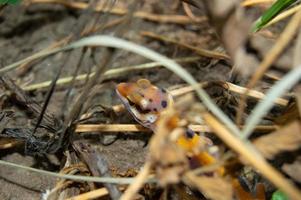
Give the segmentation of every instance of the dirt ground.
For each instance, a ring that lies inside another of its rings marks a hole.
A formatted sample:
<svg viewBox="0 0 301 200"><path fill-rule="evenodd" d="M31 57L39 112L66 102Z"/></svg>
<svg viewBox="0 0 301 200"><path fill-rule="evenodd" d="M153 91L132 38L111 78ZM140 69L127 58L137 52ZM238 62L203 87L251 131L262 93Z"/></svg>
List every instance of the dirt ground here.
<svg viewBox="0 0 301 200"><path fill-rule="evenodd" d="M57 4L33 3L29 5L20 4L7 6L0 12L0 66L5 66L27 57L50 46L71 34L84 12L78 9L70 8ZM178 24L174 23L160 23L134 17L129 26L130 28L124 32L123 38L127 39L150 48L171 58L178 58L190 56L197 56L195 52L171 44L140 35L141 31L149 31L176 39L200 48L221 51L222 48L215 32L207 20L197 23ZM103 134L95 133L76 135L74 139L84 139L99 150L108 163L111 172L120 176L134 176L143 165L148 148L148 143L151 133L120 133ZM117 116L103 112L102 108L120 104L114 88L115 84L126 81L135 81L140 78L147 78L154 84L164 88L172 88L176 86L183 85L183 81L173 73L163 68L156 68L144 70L138 70L106 79L103 83L110 85L94 96L88 108L81 114L91 110L95 112L93 123L136 123L130 114L126 112ZM4 200L21 199L41 199L42 194L54 187L59 179L8 167L0 166L0 198ZM33 84L52 80L60 69L65 58L63 53L57 53L19 68L8 73L18 86L24 88ZM3 160L50 171L59 171L64 164L62 160L63 154L31 155L24 152L25 145L23 143L9 149L0 150L0 158ZM202 57L198 61L182 64L194 77L198 81L233 81L230 63ZM64 98L69 85L58 86L52 96L47 111L59 118L69 113L82 89L85 82L81 81L71 90L69 99ZM176 1L169 0L163 1L152 0L141 3L139 10L159 14L184 14L181 4L176 5ZM139 56L124 51L118 50L113 56L109 69L142 64L150 61ZM63 69L60 77L67 77L73 74L82 49L72 51L71 58ZM20 112L17 107L17 111L10 123L19 127L26 126L33 123L25 114ZM78 74L87 73L94 70L92 60L101 60L101 50L97 51L96 58L89 59L90 54L81 65ZM26 92L34 101L42 105L46 97L49 87ZM100 15L99 23L109 22L118 19L120 15L109 14L109 16ZM8 110L15 110L15 106L6 101L5 94L1 94L1 106ZM223 96L218 86L207 89L212 97ZM221 108L232 118L233 110L222 103ZM104 29L104 34L112 34L116 31L115 26ZM198 16L205 16L204 10L197 10ZM128 1L120 1L122 5L126 5ZM260 13L254 12L255 17Z"/></svg>

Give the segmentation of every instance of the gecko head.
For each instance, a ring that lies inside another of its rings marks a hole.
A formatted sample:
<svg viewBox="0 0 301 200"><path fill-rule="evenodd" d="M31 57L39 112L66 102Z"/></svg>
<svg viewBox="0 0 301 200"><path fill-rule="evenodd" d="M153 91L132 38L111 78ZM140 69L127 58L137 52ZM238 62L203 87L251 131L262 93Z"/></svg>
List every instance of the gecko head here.
<svg viewBox="0 0 301 200"><path fill-rule="evenodd" d="M172 104L172 98L170 94L165 90L157 87L151 84L151 82L146 79L140 79L136 82L130 83L121 83L117 85L116 90L117 93L122 102L128 110L140 124L146 127L151 128L153 127L159 116L162 111Z"/></svg>

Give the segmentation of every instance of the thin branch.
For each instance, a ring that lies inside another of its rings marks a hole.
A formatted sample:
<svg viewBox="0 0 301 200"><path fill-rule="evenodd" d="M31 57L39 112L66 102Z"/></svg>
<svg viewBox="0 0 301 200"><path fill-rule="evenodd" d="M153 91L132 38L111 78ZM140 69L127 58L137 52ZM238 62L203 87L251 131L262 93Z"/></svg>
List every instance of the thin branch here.
<svg viewBox="0 0 301 200"><path fill-rule="evenodd" d="M274 0L246 0L242 2L241 5L241 6L245 6L245 7L249 6L253 6L259 4L270 4L276 1Z"/></svg>
<svg viewBox="0 0 301 200"><path fill-rule="evenodd" d="M104 133L107 132L111 133L116 132L151 132L151 130L142 126L143 125L135 124L78 124L76 128L75 132L82 133L100 132ZM279 128L278 126L272 125L260 125L255 127L255 131L262 132L270 132L275 130ZM189 125L190 129L196 132L212 132L212 129L206 125ZM245 126L241 126L242 128Z"/></svg>
<svg viewBox="0 0 301 200"><path fill-rule="evenodd" d="M107 189L105 188L102 188L94 190L75 196L67 199L65 200L81 200L94 199L103 197L108 195L109 194Z"/></svg>
<svg viewBox="0 0 301 200"><path fill-rule="evenodd" d="M159 62L148 62L150 63L146 63L138 65L119 67L115 69L111 69L111 67L103 74L103 78L105 79L114 77L118 76L135 71L149 69L157 67L161 67L163 65ZM21 89L28 91L29 91L46 88L50 86L51 81L46 81L44 82L38 83L26 86ZM177 58L173 60L179 63L186 63L195 62L201 59L199 58L201 57L185 57L181 58ZM63 85L71 82L72 80L72 76L68 76L60 79L57 81L57 85ZM87 79L88 74L86 73L77 76L74 78L78 81L82 81ZM90 78L95 75L95 72L93 72L89 74Z"/></svg>
<svg viewBox="0 0 301 200"><path fill-rule="evenodd" d="M201 23L207 21L207 17L203 16L204 17L196 17L196 20L191 20L188 16L180 15L161 15L140 11L136 11L138 12L134 12L133 17L139 18L151 21L162 23L172 23L181 24L183 25L188 24ZM70 8L77 9L86 9L88 5L87 3L81 2L70 2L63 0L30 0L30 3L47 3L60 4ZM102 5L99 5L94 8L96 12L108 12L112 14L119 15L123 15L127 14L128 10L123 8L119 8L115 6L113 9L107 10L109 9L104 9Z"/></svg>
<svg viewBox="0 0 301 200"><path fill-rule="evenodd" d="M229 56L223 53L209 50L203 49L184 43L178 41L171 38L166 37L152 32L146 31L142 31L139 33L143 36L149 37L154 39L171 43L191 50L196 52L198 55L211 58L220 59L224 59L228 60L229 58Z"/></svg>
<svg viewBox="0 0 301 200"><path fill-rule="evenodd" d="M101 177L94 177L84 176L74 175L62 174L48 171L34 168L16 164L14 163L8 162L1 160L0 161L0 165L2 165L20 169L28 171L34 172L48 176L50 176L63 179L68 179L76 181L96 182L101 183L123 184L129 184L133 183L134 179L135 178L121 178ZM148 180L147 182L154 182L154 180L150 179L152 180Z"/></svg>

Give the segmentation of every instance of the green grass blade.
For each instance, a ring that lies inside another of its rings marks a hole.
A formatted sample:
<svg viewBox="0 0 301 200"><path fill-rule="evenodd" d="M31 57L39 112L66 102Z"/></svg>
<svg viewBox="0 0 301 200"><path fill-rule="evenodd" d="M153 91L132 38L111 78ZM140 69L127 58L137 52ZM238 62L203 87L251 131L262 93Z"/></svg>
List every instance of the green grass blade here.
<svg viewBox="0 0 301 200"><path fill-rule="evenodd" d="M291 5L297 1L298 0L277 0L268 10L264 12L264 13L255 23L252 28L252 32L255 32L259 30L270 21L277 15L282 11L287 8Z"/></svg>

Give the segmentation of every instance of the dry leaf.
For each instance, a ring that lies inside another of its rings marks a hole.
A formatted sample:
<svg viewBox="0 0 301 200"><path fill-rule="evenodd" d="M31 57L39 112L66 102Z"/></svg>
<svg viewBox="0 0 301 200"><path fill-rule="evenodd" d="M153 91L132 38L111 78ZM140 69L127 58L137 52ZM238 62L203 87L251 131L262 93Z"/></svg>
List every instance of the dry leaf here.
<svg viewBox="0 0 301 200"><path fill-rule="evenodd" d="M198 176L197 176L190 172L185 175L184 181L185 181L187 185L190 185L197 188L204 196L213 200L232 200L233 191L232 190L232 185L221 177Z"/></svg>
<svg viewBox="0 0 301 200"><path fill-rule="evenodd" d="M298 182L299 183L301 183L301 157L298 157L298 158L294 163L290 164L285 164L282 166L282 170L294 180Z"/></svg>
<svg viewBox="0 0 301 200"><path fill-rule="evenodd" d="M276 155L279 153L286 151L292 151L298 149L301 145L301 130L300 123L299 121L295 121L274 132L270 134L263 136L259 138L254 141L254 144L258 149L264 156L266 158L271 159Z"/></svg>
<svg viewBox="0 0 301 200"><path fill-rule="evenodd" d="M188 170L188 160L186 156L184 151L176 145L175 141L171 140L170 136L177 132L182 132L185 130L181 128L177 128L178 122L176 111L171 108L169 108L161 114L157 125L156 134L152 138L150 142L150 160L155 168L157 178L161 186L173 183L178 183L181 179L184 172Z"/></svg>
<svg viewBox="0 0 301 200"><path fill-rule="evenodd" d="M188 161L186 156L182 150L176 145L171 143L165 143L167 144L157 146L160 147L156 150L151 153L152 157L151 158L154 163L156 173L156 177L157 177L161 186L163 186L174 183L178 183L181 179L181 178L184 173L184 172L188 170Z"/></svg>

